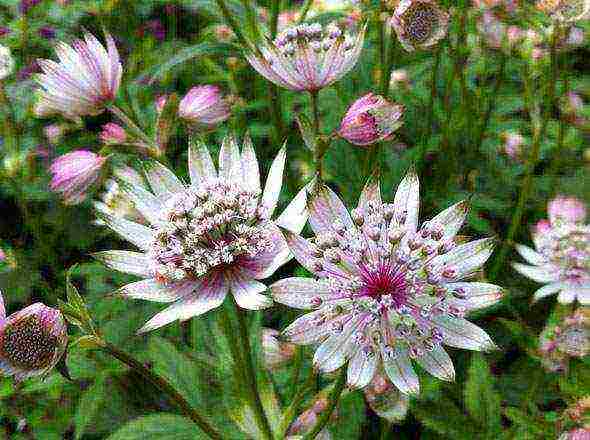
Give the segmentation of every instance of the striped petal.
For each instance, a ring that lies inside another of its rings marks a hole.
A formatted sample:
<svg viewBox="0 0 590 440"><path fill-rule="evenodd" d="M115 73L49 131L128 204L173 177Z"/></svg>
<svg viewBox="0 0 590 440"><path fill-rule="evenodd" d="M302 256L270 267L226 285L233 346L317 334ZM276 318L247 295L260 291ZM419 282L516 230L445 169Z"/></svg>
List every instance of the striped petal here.
<svg viewBox="0 0 590 440"><path fill-rule="evenodd" d="M519 263L513 263L512 265L514 269L523 275L537 282L542 283L551 283L555 282L559 280L559 275L557 271L551 270L544 267L531 266Z"/></svg>
<svg viewBox="0 0 590 440"><path fill-rule="evenodd" d="M198 283L194 281L187 281L166 285L153 279L147 279L128 284L118 289L117 293L124 297L166 303L178 300L188 295L194 291Z"/></svg>
<svg viewBox="0 0 590 440"><path fill-rule="evenodd" d="M361 346L356 352L349 362L347 373L347 385L354 389L361 389L368 385L374 377L378 363L379 356L375 353L366 353Z"/></svg>
<svg viewBox="0 0 590 440"><path fill-rule="evenodd" d="M144 277L152 277L152 271L151 267L152 261L146 254L136 252L115 250L111 251L98 252L91 255L95 258L100 261L108 267L115 270L122 272Z"/></svg>
<svg viewBox="0 0 590 440"><path fill-rule="evenodd" d="M154 236L154 230L143 225L121 218L104 213L98 213L98 217L110 228L126 240L143 250L148 250L153 242Z"/></svg>
<svg viewBox="0 0 590 440"><path fill-rule="evenodd" d="M293 308L304 309L312 309L317 308L326 300L330 298L332 294L327 283L315 279L307 278L292 277L283 279L278 281L269 287L271 295L275 301Z"/></svg>
<svg viewBox="0 0 590 440"><path fill-rule="evenodd" d="M236 183L241 186L242 171L239 150L237 142L233 136L229 135L223 139L221 148L219 154L219 177L227 181Z"/></svg>
<svg viewBox="0 0 590 440"><path fill-rule="evenodd" d="M520 255L526 260L526 262L534 266L539 266L543 265L547 263L547 259L542 255L537 252L530 247L518 244L514 247Z"/></svg>
<svg viewBox="0 0 590 440"><path fill-rule="evenodd" d="M455 377L455 372L452 360L442 346L435 346L433 350L424 352L424 354L416 359L419 365L432 375L442 380L449 381L454 381Z"/></svg>
<svg viewBox="0 0 590 440"><path fill-rule="evenodd" d="M177 193L183 192L185 188L181 181L177 178L175 174L162 164L156 161L149 161L144 164L145 171L147 179L155 195L160 198L165 198Z"/></svg>
<svg viewBox="0 0 590 440"><path fill-rule="evenodd" d="M464 319L450 316L441 316L433 318L433 322L442 332L445 344L453 347L479 351L489 351L497 348L489 336L484 330L472 323Z"/></svg>
<svg viewBox="0 0 590 440"><path fill-rule="evenodd" d="M261 188L259 167L254 148L250 136L246 135L243 142L241 160L244 177L244 184L247 189L257 194L261 193Z"/></svg>
<svg viewBox="0 0 590 440"><path fill-rule="evenodd" d="M403 223L408 231L415 232L417 228L419 215L419 180L414 168L412 167L398 186L394 199L394 219L396 224L399 218L405 218L405 222Z"/></svg>
<svg viewBox="0 0 590 440"><path fill-rule="evenodd" d="M262 204L266 209L268 213L268 217L271 218L276 208L282 186L283 176L286 158L286 146L283 145L273 162L266 180L266 182L262 197Z"/></svg>
<svg viewBox="0 0 590 440"><path fill-rule="evenodd" d="M381 351L385 373L391 381L402 393L410 395L419 395L419 382L418 377L413 368L407 353L407 349L401 347L397 347L395 356L389 356L386 352Z"/></svg>
<svg viewBox="0 0 590 440"><path fill-rule="evenodd" d="M191 141L190 143L188 157L188 167L192 186L198 187L208 181L217 178L217 173L210 154L205 144L199 141Z"/></svg>
<svg viewBox="0 0 590 440"><path fill-rule="evenodd" d="M316 234L319 234L333 231L333 227L334 221L339 220L343 223L346 228L354 229L354 225L346 207L340 199L329 187L322 183L318 183L310 189L308 208L310 217L309 218L310 225Z"/></svg>

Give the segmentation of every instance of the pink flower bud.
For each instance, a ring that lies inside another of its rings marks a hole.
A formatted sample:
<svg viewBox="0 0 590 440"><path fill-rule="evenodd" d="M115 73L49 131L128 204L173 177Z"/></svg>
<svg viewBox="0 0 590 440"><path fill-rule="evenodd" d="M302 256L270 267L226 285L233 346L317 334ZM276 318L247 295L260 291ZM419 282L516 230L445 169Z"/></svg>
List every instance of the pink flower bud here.
<svg viewBox="0 0 590 440"><path fill-rule="evenodd" d="M156 112L160 115L165 106L168 99L168 96L169 95L165 94L160 96L156 99L155 104Z"/></svg>
<svg viewBox="0 0 590 440"><path fill-rule="evenodd" d="M61 193L66 204L77 204L82 202L86 196L86 192L94 182L98 179L102 167L106 161L108 157L103 157L86 150L78 150L58 157L52 164L50 168L52 175L52 179L50 185L51 190Z"/></svg>
<svg viewBox="0 0 590 440"><path fill-rule="evenodd" d="M522 152L522 148L524 143L524 137L518 133L510 132L504 132L501 136L504 141L503 150L505 154L514 160L519 160L521 156Z"/></svg>
<svg viewBox="0 0 590 440"><path fill-rule="evenodd" d="M55 145L61 141L66 130L65 125L59 124L52 124L45 126L43 130L46 137L50 144Z"/></svg>
<svg viewBox="0 0 590 440"><path fill-rule="evenodd" d="M337 134L351 143L360 146L367 146L386 139L390 137L402 124L401 118L404 110L403 106L391 103L381 96L370 93L356 100L349 109L344 117L338 130Z"/></svg>
<svg viewBox="0 0 590 440"><path fill-rule="evenodd" d="M102 126L102 130L99 136L101 140L104 144L121 144L125 142L127 138L127 134L124 128L114 123L108 123Z"/></svg>
<svg viewBox="0 0 590 440"><path fill-rule="evenodd" d="M7 375L12 376L19 381L29 377L45 375L55 366L64 353L67 343L67 337L65 321L60 311L46 306L40 303L33 304L5 318L5 312L1 294L0 296L0 371Z"/></svg>
<svg viewBox="0 0 590 440"><path fill-rule="evenodd" d="M220 89L216 86L205 85L191 88L179 104L178 116L194 124L208 128L212 128L216 125L228 119L230 115L230 109L228 103L222 95Z"/></svg>
<svg viewBox="0 0 590 440"><path fill-rule="evenodd" d="M586 206L584 202L574 197L569 197L560 195L548 203L548 214L551 224L556 224L556 222L562 221L570 223L578 223L584 221L587 213Z"/></svg>

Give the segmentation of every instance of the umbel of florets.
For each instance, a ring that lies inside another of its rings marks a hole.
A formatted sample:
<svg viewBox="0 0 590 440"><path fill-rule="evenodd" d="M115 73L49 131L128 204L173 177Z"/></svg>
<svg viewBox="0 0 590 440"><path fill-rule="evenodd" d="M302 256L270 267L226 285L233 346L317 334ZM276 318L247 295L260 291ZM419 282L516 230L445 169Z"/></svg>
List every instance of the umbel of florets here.
<svg viewBox="0 0 590 440"><path fill-rule="evenodd" d="M279 281L270 287L274 300L293 307L312 310L288 326L283 333L286 339L298 344L319 344L314 357L314 366L324 372L332 372L348 362L347 381L350 387L362 388L369 384L377 370L382 368L395 386L405 393L417 393L419 388L417 376L410 361L415 361L427 371L443 380L453 380L454 365L442 345L475 350L491 350L495 345L484 331L463 318L468 311L492 304L501 298L502 292L498 286L486 283L462 281L478 271L492 253L493 239L484 239L462 244L456 243L455 236L466 217L467 205L464 201L452 206L418 228L418 178L412 170L401 183L391 204L382 202L378 182L370 181L362 194L357 208L350 214L338 197L327 186L318 185L310 191L308 209L315 238L306 239L291 233L286 233L289 246L298 261L319 279L291 278Z"/></svg>

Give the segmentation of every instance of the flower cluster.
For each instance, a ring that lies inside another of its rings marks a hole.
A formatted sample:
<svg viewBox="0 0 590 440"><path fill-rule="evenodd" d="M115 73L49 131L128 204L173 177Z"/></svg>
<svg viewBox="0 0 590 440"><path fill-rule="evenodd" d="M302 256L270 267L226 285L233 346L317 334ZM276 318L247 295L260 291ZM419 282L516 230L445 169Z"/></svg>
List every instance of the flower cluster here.
<svg viewBox="0 0 590 440"><path fill-rule="evenodd" d="M333 23L326 26L315 24L303 24L288 28L279 34L273 41L269 41L250 52L246 56L252 67L268 80L282 87L296 91L306 91L315 92L337 81L349 72L357 62L363 45L365 29L361 30L357 35L351 35L343 31Z"/></svg>
<svg viewBox="0 0 590 440"><path fill-rule="evenodd" d="M319 184L312 188L308 205L310 221L315 237L309 240L292 233L286 233L288 244L296 259L320 279L290 278L279 281L270 287L274 300L289 306L313 311L299 318L284 330L284 337L297 344L319 344L314 357L314 366L324 372L332 372L348 362L347 382L350 387L362 388L369 384L378 369L382 367L390 380L402 393L418 393L418 378L411 364L412 359L430 373L444 380L454 380L453 363L441 344L475 350L489 350L495 347L487 333L464 318L466 312L493 304L502 297L502 289L489 283L461 281L477 272L492 253L493 240L486 239L460 244L454 239L466 216L468 204L460 202L444 211L418 229L418 178L411 170L400 184L392 204L382 202L378 182L371 180L364 189L357 208L350 214L337 196L325 185Z"/></svg>
<svg viewBox="0 0 590 440"><path fill-rule="evenodd" d="M517 245L516 249L519 253L529 264L514 263L513 267L520 273L537 282L547 284L535 292L533 300L538 300L546 296L559 292L558 301L562 303L570 303L577 299L581 304L590 304L590 227L584 223L586 216L586 208L584 203L577 199L569 197L559 197L548 203L548 210L549 220L540 221L533 232L533 240L535 249L522 245Z"/></svg>

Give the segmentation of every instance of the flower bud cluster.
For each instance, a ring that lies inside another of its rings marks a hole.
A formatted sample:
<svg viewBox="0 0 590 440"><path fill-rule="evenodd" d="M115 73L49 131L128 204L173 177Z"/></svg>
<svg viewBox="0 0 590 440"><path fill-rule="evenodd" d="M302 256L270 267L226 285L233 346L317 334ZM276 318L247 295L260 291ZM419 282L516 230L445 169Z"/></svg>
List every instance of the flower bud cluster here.
<svg viewBox="0 0 590 440"><path fill-rule="evenodd" d="M349 35L345 33L335 24L331 23L326 26L316 23L311 24L302 24L289 28L278 35L274 41L275 45L281 52L284 56L294 56L300 52L304 52L311 49L316 53L328 52L335 44L343 44L345 50L351 50L354 46L354 39Z"/></svg>

